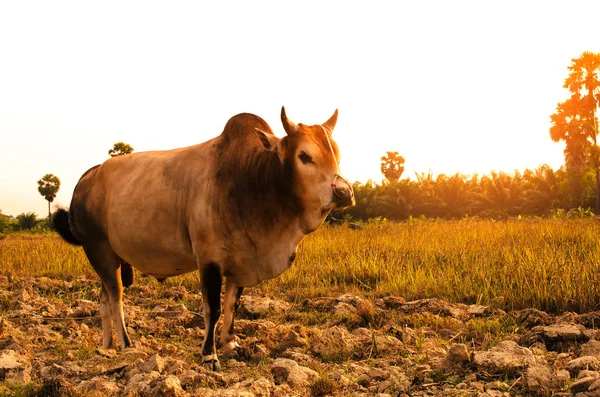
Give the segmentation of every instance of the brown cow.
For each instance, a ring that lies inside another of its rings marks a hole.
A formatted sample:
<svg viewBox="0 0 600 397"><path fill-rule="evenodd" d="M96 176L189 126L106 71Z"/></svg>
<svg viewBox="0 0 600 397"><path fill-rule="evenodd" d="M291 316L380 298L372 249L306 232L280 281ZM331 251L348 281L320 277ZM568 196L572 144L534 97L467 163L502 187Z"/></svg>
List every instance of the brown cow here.
<svg viewBox="0 0 600 397"><path fill-rule="evenodd" d="M332 209L354 205L354 196L351 186L338 173L339 150L330 136L337 120L337 111L322 125L293 124L282 107L281 118L287 136L278 139L264 120L253 114L239 114L229 120L220 136L198 145L167 151L143 152L114 157L86 172L76 186L69 211L58 210L54 224L65 241L82 246L91 264L101 279L100 311L103 330L103 346L113 346L112 334L113 322L122 348L130 346L123 315L122 290L133 282L132 266L160 280L196 270L200 271L206 328L202 352L204 362L211 363L214 371L220 369L214 339L215 326L220 317L222 278L226 278L224 320L221 342L228 355L237 347L233 333L234 316L243 288L255 286L264 280L276 277L292 265L298 245L303 237L318 228Z"/></svg>

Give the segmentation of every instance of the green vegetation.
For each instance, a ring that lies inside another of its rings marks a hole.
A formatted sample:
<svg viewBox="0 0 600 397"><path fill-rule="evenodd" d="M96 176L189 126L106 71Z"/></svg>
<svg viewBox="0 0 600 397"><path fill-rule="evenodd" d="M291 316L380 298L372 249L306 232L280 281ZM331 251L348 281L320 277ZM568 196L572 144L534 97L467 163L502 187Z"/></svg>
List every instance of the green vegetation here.
<svg viewBox="0 0 600 397"><path fill-rule="evenodd" d="M0 209L0 239L2 239L4 234L25 232L30 233L48 233L52 231L51 220L52 218L39 219L35 213L31 212L19 214L15 217L3 214Z"/></svg>
<svg viewBox="0 0 600 397"><path fill-rule="evenodd" d="M403 223L389 222L371 223L359 230L352 230L346 226L338 227L325 226L304 240L294 266L280 277L263 283L259 288L270 294L286 294L292 299L320 295L333 295L345 292L358 292L369 295L398 295L408 300L434 297L456 302L485 304L509 310L531 307L555 313L565 311L583 312L595 309L600 299L600 291L597 287L600 280L600 222L591 218L570 219L558 218L499 221L467 219L453 221L431 220L411 220ZM55 235L16 235L0 240L0 274L71 277L81 276L96 277L82 250L65 243ZM170 285L185 285L191 290L198 290L198 276L194 273L166 280Z"/></svg>
<svg viewBox="0 0 600 397"><path fill-rule="evenodd" d="M35 227L39 222L39 221L36 214L31 212L29 213L25 213L21 214L16 217L17 225L19 230L31 230L35 228Z"/></svg>
<svg viewBox="0 0 600 397"><path fill-rule="evenodd" d="M15 222L15 220L13 216L3 214L1 209L0 211L0 233L7 233L12 230L12 226Z"/></svg>
<svg viewBox="0 0 600 397"><path fill-rule="evenodd" d="M522 173L516 171L512 174L491 172L491 174L480 177L476 175L470 176L459 174L449 175L441 174L435 178L431 175L417 175L417 180L404 179L378 184L372 181L353 184L357 205L344 211L331 214L336 218L351 218L365 221L371 218L384 218L394 220L403 220L422 217L456 219L475 216L483 218L500 219L522 216L552 216L558 213L573 211L580 214L586 212L585 208L593 207L595 194L594 187L593 172L587 172L585 180L585 198L582 207L571 206L570 175L562 168L556 171L545 164L534 170L526 170ZM587 215L593 215L588 210Z"/></svg>
<svg viewBox="0 0 600 397"><path fill-rule="evenodd" d="M130 154L134 151L134 148L128 144L123 142L118 142L113 145L113 147L108 152L108 154L112 157L123 155Z"/></svg>

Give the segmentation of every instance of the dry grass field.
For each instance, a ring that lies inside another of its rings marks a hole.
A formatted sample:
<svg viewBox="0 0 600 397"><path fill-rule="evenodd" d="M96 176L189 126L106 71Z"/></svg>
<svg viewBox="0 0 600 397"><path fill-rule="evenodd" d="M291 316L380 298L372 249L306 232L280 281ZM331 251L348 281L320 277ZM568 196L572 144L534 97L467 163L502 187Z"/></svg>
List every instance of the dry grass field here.
<svg viewBox="0 0 600 397"><path fill-rule="evenodd" d="M0 396L338 396L565 396L593 389L600 364L600 335L595 325L600 322L598 282L600 223L593 219L538 219L499 221L468 219L457 221L412 220L404 223L370 223L359 229L325 226L304 240L294 266L280 277L245 291L235 327L241 347L236 358L222 358L223 373L213 373L199 363L203 329L197 273L169 279L162 283L139 274L134 285L125 290L125 312L127 325L135 347L123 351L99 348L102 339L98 310L98 280L80 248L67 245L55 234L16 234L0 236Z"/></svg>
<svg viewBox="0 0 600 397"><path fill-rule="evenodd" d="M302 298L351 292L373 296L396 295L408 300L435 297L453 302L485 304L506 310L514 310L531 307L555 313L566 311L584 312L597 309L600 299L600 222L594 219L541 219L498 221L469 219L458 221L425 221L415 220L403 223L386 222L368 225L359 231L344 227L323 227L302 242L295 265L280 277L262 284L259 288L266 293L298 296ZM95 276L81 249L65 244L56 234L40 235L7 235L0 243L0 275L75 277L82 275ZM192 274L167 280L168 285L184 285L192 290L198 287L198 274Z"/></svg>

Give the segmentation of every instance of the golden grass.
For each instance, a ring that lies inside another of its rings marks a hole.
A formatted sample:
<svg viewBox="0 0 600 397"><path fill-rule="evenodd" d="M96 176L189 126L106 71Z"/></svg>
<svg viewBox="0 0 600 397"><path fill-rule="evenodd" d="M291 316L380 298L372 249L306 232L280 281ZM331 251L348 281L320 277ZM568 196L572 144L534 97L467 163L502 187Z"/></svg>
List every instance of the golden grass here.
<svg viewBox="0 0 600 397"><path fill-rule="evenodd" d="M66 243L56 234L22 234L3 235L5 238L0 240L0 274L14 274L20 276L42 276L74 277L82 275L95 277L95 273L81 248Z"/></svg>
<svg viewBox="0 0 600 397"><path fill-rule="evenodd" d="M279 290L294 289L299 274L303 296L314 294L329 294L333 291L361 290L379 295L391 294L402 296L407 300L435 297L457 302L488 304L508 310L533 307L552 312L596 310L600 300L600 223L592 219L563 220L559 219L537 219L500 222L485 220L439 221L418 221L372 225L356 232L343 227L323 229L306 239L294 267L277 279L267 282L264 288L274 293Z"/></svg>
<svg viewBox="0 0 600 397"><path fill-rule="evenodd" d="M593 219L549 219L515 220L499 222L472 219L457 221L417 221L369 225L361 230L351 230L346 227L323 227L303 241L295 264L280 277L263 283L260 287L265 293L305 297L358 291L375 295L396 294L408 300L430 297L436 297L455 302L488 304L508 310L533 307L552 312L595 310L600 302L600 222ZM55 235L36 238L10 236L0 241L0 274L15 273L19 275L46 275L62 277L84 275L95 277L81 249L64 243ZM197 289L197 274L169 279L169 284L185 284Z"/></svg>

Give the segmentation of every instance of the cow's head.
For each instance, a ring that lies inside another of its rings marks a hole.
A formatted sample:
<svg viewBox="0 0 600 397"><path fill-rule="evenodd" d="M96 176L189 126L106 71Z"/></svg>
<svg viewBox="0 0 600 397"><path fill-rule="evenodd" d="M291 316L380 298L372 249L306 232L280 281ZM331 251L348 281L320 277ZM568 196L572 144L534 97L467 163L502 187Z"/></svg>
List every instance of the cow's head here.
<svg viewBox="0 0 600 397"><path fill-rule="evenodd" d="M303 228L308 232L316 230L330 211L334 209L342 209L355 204L354 194L351 185L339 175L339 164L340 156L338 148L332 137L332 132L336 124L338 114L337 109L328 121L322 124L308 126L301 123L296 124L288 119L284 107L281 109L281 119L287 136L279 140L274 140L269 136L259 136L265 147L276 150L284 167L292 170L293 188L304 209L303 220Z"/></svg>

